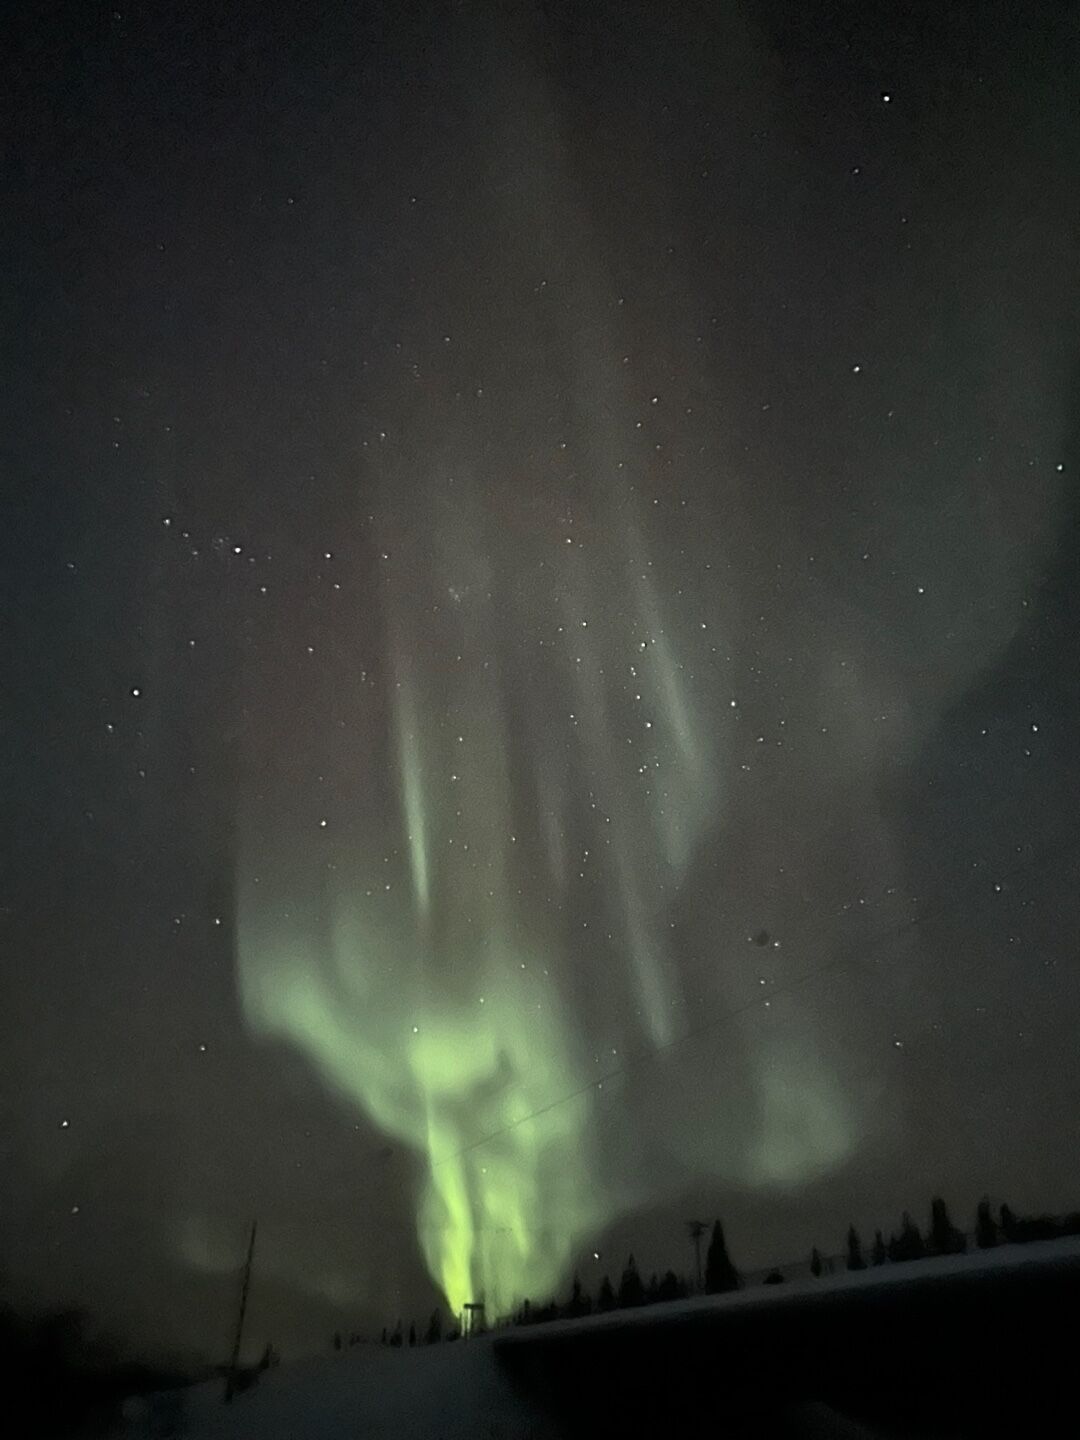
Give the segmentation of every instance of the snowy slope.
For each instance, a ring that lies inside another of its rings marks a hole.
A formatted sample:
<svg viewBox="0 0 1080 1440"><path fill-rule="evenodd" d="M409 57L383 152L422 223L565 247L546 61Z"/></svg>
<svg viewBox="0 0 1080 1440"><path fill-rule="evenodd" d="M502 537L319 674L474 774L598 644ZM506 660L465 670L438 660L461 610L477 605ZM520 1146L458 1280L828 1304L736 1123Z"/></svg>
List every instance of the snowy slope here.
<svg viewBox="0 0 1080 1440"><path fill-rule="evenodd" d="M123 1433L132 1440L169 1436L205 1440L251 1437L255 1440L511 1440L562 1440L562 1431L516 1392L509 1377L516 1355L566 1342L587 1350L591 1337L654 1328L658 1339L684 1327L696 1327L713 1316L820 1306L825 1310L851 1291L909 1292L953 1278L953 1283L1047 1267L1080 1274L1080 1240L1072 1238L870 1269L777 1286L756 1286L733 1295L700 1297L667 1305L505 1331L465 1342L396 1350L370 1344L265 1374L256 1388L224 1406L220 1380L179 1394L181 1412L171 1426L163 1422L165 1406L159 1407L159 1421L130 1424Z"/></svg>
<svg viewBox="0 0 1080 1440"><path fill-rule="evenodd" d="M830 1276L809 1277L775 1286L756 1285L731 1294L698 1296L676 1302L551 1323L529 1329L509 1329L496 1337L497 1348L525 1346L573 1335L685 1324L718 1312L757 1311L803 1304L810 1297L840 1296L853 1291L901 1290L947 1279L1042 1269L1048 1265L1080 1262L1080 1238L1068 1237L1048 1241L1003 1246L953 1256L886 1264L854 1272L843 1270Z"/></svg>
<svg viewBox="0 0 1080 1440"><path fill-rule="evenodd" d="M260 1440L407 1440L556 1440L561 1432L530 1414L497 1364L490 1336L466 1342L397 1350L369 1344L334 1355L264 1374L257 1387L224 1406L220 1380L180 1393L180 1412L171 1426L164 1423L165 1406L160 1406L161 1419L130 1423L122 1433L134 1440L169 1435L194 1440L256 1437Z"/></svg>

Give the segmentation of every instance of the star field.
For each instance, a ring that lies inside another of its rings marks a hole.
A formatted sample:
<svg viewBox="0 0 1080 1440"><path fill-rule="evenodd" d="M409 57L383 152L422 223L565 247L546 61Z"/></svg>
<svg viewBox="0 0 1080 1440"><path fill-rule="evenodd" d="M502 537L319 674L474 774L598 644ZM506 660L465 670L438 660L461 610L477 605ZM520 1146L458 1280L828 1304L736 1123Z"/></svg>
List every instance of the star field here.
<svg viewBox="0 0 1080 1440"><path fill-rule="evenodd" d="M67 8L18 29L6 199L27 224L9 242L3 570L9 618L2 927L10 995L0 1030L7 1174L0 1267L19 1296L91 1306L103 1325L164 1350L225 1349L231 1285L252 1217L261 1227L254 1328L287 1350L483 1293L496 1311L599 1273L629 1246L652 1268L685 1267L684 1216L718 1211L746 1263L772 1263L942 1192L959 1213L986 1190L1030 1209L1074 1205L1077 866L1076 439L1075 26L1060 5L1024 26L1002 5L977 14L840 5L824 17L773 1L664 18L651 7L340 7L303 26L272 7L217 16Z"/></svg>

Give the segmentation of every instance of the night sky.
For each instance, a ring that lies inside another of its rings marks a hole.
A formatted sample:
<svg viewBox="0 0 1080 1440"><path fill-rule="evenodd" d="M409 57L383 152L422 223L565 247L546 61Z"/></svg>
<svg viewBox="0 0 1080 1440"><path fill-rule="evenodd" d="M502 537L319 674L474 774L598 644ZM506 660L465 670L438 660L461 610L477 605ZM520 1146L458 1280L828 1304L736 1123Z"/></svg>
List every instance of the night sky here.
<svg viewBox="0 0 1080 1440"><path fill-rule="evenodd" d="M619 1270L632 1247L644 1272L692 1266L686 1219L724 1215L735 1259L748 1268L840 1246L847 1223L888 1227L941 1192L965 1225L984 1191L1020 1210L1080 1205L1077 462L1077 337L1080 333L1080 31L1067 3L505 4L106 5L27 5L11 33L3 92L2 729L0 1276L19 1304L76 1305L135 1350L225 1356L249 1222L260 1222L248 1333L289 1353L483 1295L492 1313Z"/></svg>

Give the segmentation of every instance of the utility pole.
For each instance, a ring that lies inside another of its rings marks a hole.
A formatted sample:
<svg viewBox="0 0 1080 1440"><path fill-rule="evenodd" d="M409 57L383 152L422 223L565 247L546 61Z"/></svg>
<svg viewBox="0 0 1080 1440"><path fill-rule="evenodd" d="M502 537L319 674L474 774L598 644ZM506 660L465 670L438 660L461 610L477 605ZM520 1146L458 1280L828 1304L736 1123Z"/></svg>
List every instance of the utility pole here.
<svg viewBox="0 0 1080 1440"><path fill-rule="evenodd" d="M689 1220L687 1224L689 1234L695 1248L697 1283L697 1289L700 1294L703 1287L701 1260L701 1241L703 1236L708 1229L708 1223L700 1220Z"/></svg>
<svg viewBox="0 0 1080 1440"><path fill-rule="evenodd" d="M238 1317L232 1354L226 1383L225 1402L230 1403L235 1392L244 1325L256 1237L257 1221L252 1221L246 1262L244 1267Z"/></svg>

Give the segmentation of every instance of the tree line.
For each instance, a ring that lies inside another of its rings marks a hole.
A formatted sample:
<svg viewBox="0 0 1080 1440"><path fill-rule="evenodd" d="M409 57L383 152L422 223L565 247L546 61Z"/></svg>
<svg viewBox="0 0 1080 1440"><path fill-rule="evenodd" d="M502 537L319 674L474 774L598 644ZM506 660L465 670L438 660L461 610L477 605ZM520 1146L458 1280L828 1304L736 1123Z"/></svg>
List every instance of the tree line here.
<svg viewBox="0 0 1080 1440"><path fill-rule="evenodd" d="M860 1234L854 1225L850 1225L846 1239L845 1257L847 1269L854 1271L874 1266L963 1253L968 1249L968 1236L953 1225L945 1201L936 1196L931 1202L929 1224L924 1233L907 1211L903 1212L899 1229L886 1239L882 1230L876 1229L868 1263L864 1254ZM987 1250L1002 1244L1026 1243L1080 1235L1080 1212L1072 1212L1063 1216L1046 1215L1019 1217L1006 1202L1001 1204L995 1217L989 1198L984 1197L978 1204L973 1235L976 1249ZM820 1254L816 1250L812 1253L811 1273L821 1274Z"/></svg>
<svg viewBox="0 0 1080 1440"><path fill-rule="evenodd" d="M730 1256L722 1221L713 1221L704 1271L696 1285L669 1268L662 1276L652 1273L646 1282L631 1252L616 1286L605 1273L594 1296L584 1289L579 1274L574 1275L569 1296L561 1301L553 1297L539 1304L527 1299L500 1325L525 1326L675 1301L696 1293L721 1294L741 1290L747 1281ZM945 1200L937 1195L931 1199L928 1224L922 1230L907 1210L902 1213L899 1227L887 1235L879 1228L867 1253L857 1226L849 1225L840 1262L849 1271L965 1253L970 1238L953 1224ZM1018 1216L1006 1202L995 1213L987 1197L977 1204L973 1237L975 1249L1080 1235L1080 1211L1061 1216ZM382 1331L381 1343L395 1348L457 1340L462 1333L457 1325L444 1329L441 1310L436 1310L421 1334L414 1322L405 1329L402 1321ZM809 1273L814 1279L834 1270L835 1264L815 1246L810 1250ZM766 1272L761 1282L769 1286L784 1283L788 1277L776 1266ZM336 1350L346 1343L340 1333L333 1337ZM352 1335L347 1343L359 1343L360 1335Z"/></svg>

